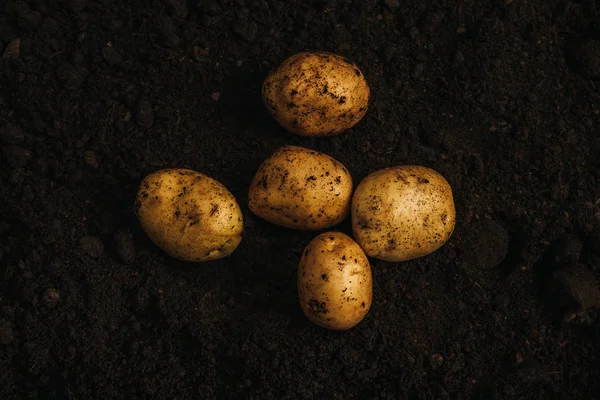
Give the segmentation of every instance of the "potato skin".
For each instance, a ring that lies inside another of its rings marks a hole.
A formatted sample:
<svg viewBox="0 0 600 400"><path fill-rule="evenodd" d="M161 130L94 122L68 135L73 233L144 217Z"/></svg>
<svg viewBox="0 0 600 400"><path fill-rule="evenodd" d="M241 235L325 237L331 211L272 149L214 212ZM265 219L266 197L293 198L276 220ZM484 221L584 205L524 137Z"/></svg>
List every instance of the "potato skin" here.
<svg viewBox="0 0 600 400"><path fill-rule="evenodd" d="M314 323L322 327L334 330L346 330L355 326L368 314L372 301L372 275L368 258L358 244L348 236L339 232L326 232L315 237L306 247L301 258L298 271L298 292L300 304L305 315Z"/></svg>
<svg viewBox="0 0 600 400"><path fill-rule="evenodd" d="M197 262L219 259L230 255L241 242L243 230L243 219L241 210L236 200L226 187L219 182L201 173L186 169L164 169L150 174L141 182L135 205L135 212L139 219L144 230L153 242L171 256L179 260Z"/></svg>
<svg viewBox="0 0 600 400"><path fill-rule="evenodd" d="M352 203L352 224L354 237L368 256L388 261L406 261L427 255L440 248L451 236L454 230L456 217L454 201L451 187L444 177L432 169L423 166L408 165L393 167L375 171L360 182L353 196Z"/></svg>
<svg viewBox="0 0 600 400"><path fill-rule="evenodd" d="M310 149L294 146L283 146L275 151L272 155L262 163L252 181L249 191L249 208L257 216L274 224L289 228L303 230L321 230L338 224L349 215L353 185L352 177L345 167L338 161L328 155Z"/></svg>
<svg viewBox="0 0 600 400"><path fill-rule="evenodd" d="M274 118L288 131L304 136L324 136L337 135L357 124L367 112L370 94L370 90L360 69L351 61L336 54L325 52L302 52L290 57L268 75L262 86L262 96L265 105Z"/></svg>

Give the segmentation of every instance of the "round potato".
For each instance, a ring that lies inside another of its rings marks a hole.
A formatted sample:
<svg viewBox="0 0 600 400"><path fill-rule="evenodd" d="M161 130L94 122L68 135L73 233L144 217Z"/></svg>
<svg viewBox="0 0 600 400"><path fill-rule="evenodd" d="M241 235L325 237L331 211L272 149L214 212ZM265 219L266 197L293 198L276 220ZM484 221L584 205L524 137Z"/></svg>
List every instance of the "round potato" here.
<svg viewBox="0 0 600 400"><path fill-rule="evenodd" d="M349 215L353 185L351 175L341 163L328 155L312 150L295 146L283 146L274 152L274 154L262 163L253 179L249 191L249 208L256 215L274 224L290 228L304 230L321 230L340 223Z"/></svg>
<svg viewBox="0 0 600 400"><path fill-rule="evenodd" d="M143 180L138 191L135 206L135 211L144 230L153 242L173 257L185 261L199 262L222 258L231 254L237 247L241 241L243 230L243 219L241 210L233 195L219 182L196 171L184 169L164 169L151 174Z"/></svg>
<svg viewBox="0 0 600 400"><path fill-rule="evenodd" d="M355 239L369 256L388 261L405 261L427 255L440 248L451 236L454 230L456 215L451 187L444 177L432 169L421 166L408 165L388 168L374 172L362 180L356 189L352 201L352 226Z"/></svg>
<svg viewBox="0 0 600 400"><path fill-rule="evenodd" d="M367 314L370 308L372 300L372 277L370 265L366 255L358 244L347 235L337 232L328 232L319 235L310 242L305 249L301 258L298 271L298 291L300 304L305 315L313 322L322 327L334 330L346 330L358 324Z"/></svg>
<svg viewBox="0 0 600 400"><path fill-rule="evenodd" d="M262 95L264 103L272 115L286 130L302 136L325 136L338 134L352 127L362 119L368 108L370 90L360 69L352 62L341 56L325 52L303 52L290 57L268 75L262 86Z"/></svg>

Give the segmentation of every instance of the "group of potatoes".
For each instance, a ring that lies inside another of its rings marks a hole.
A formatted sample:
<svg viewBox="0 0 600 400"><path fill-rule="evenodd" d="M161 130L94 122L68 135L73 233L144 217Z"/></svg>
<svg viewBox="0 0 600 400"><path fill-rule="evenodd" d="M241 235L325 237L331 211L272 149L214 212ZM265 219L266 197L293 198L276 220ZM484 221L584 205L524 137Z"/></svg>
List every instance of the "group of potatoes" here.
<svg viewBox="0 0 600 400"><path fill-rule="evenodd" d="M357 325L368 313L372 300L372 275L368 257L397 262L409 260L424 256L440 248L452 236L456 216L452 190L445 178L428 167L411 165L397 166L376 171L364 178L354 190L352 177L344 165L330 156L310 149L294 146L282 146L261 164L251 183L248 196L248 206L252 213L269 222L283 227L302 230L321 231L337 225L350 215L354 239L342 233L331 231L319 234L304 249L298 269L298 293L301 306L306 316L317 325L330 329L345 330ZM243 231L242 212L234 196L220 182L196 171L184 169L164 169L149 175L142 181L137 196L135 210L143 228L153 242L174 258L195 262L218 259L230 255L241 243ZM354 126L367 112L370 90L360 69L352 62L338 55L322 52L303 52L290 57L267 76L262 87L263 100L271 114L286 130L304 136L336 135Z"/></svg>

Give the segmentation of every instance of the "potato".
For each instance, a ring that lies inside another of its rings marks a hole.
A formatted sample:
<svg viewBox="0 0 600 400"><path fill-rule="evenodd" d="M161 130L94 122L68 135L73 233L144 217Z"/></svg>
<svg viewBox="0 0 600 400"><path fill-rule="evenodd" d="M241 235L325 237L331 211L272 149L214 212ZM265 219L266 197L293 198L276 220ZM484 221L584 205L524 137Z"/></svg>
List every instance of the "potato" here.
<svg viewBox="0 0 600 400"><path fill-rule="evenodd" d="M219 259L230 255L241 242L243 230L243 219L241 210L233 195L219 182L201 173L186 169L164 169L151 174L142 181L136 198L135 211L144 230L153 242L174 258L185 261L198 262Z"/></svg>
<svg viewBox="0 0 600 400"><path fill-rule="evenodd" d="M325 52L303 52L290 57L268 75L262 86L262 97L267 108L272 115L286 130L302 136L325 136L338 134L352 127L362 119L368 108L370 91L363 74L354 63L341 56Z"/></svg>
<svg viewBox="0 0 600 400"><path fill-rule="evenodd" d="M289 228L304 230L320 230L338 224L349 215L353 184L351 175L341 163L327 155L310 149L294 146L283 146L275 151L273 155L263 162L253 179L249 191L249 208L257 216L274 224Z"/></svg>
<svg viewBox="0 0 600 400"><path fill-rule="evenodd" d="M305 249L301 258L298 271L298 291L300 304L305 315L313 322L322 327L334 330L346 330L358 324L367 314L370 308L372 300L372 277L370 265L366 255L357 243L345 234L337 232L328 232L319 235L310 242Z"/></svg>
<svg viewBox="0 0 600 400"><path fill-rule="evenodd" d="M372 173L362 180L356 189L352 201L352 225L354 237L368 256L388 261L406 261L427 255L438 249L447 242L454 230L456 215L452 191L446 179L434 170L423 166L407 165L383 169Z"/></svg>

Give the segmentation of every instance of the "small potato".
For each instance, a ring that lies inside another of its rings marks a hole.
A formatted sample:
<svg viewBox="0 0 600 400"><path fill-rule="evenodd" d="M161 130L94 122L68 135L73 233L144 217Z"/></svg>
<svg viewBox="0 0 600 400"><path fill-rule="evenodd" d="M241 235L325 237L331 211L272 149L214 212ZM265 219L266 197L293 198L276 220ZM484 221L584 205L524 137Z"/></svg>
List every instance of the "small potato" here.
<svg viewBox="0 0 600 400"><path fill-rule="evenodd" d="M249 191L249 208L257 216L274 224L289 228L304 230L321 230L340 223L349 215L353 184L351 175L341 163L328 155L312 150L295 146L283 146L274 152L274 154L262 163L253 179Z"/></svg>
<svg viewBox="0 0 600 400"><path fill-rule="evenodd" d="M243 219L241 210L233 195L219 182L196 171L184 169L164 169L151 174L142 181L136 198L135 211L143 228L153 242L173 257L185 261L199 262L222 258L231 254L237 247L241 241L243 230Z"/></svg>
<svg viewBox="0 0 600 400"><path fill-rule="evenodd" d="M360 121L367 112L370 90L363 74L355 64L343 57L328 52L302 52L289 58L267 76L262 86L263 101L271 114L286 130L302 136L325 136L338 134L352 127Z"/></svg>
<svg viewBox="0 0 600 400"><path fill-rule="evenodd" d="M354 237L368 256L388 261L405 261L427 255L440 248L452 235L455 226L456 212L451 187L444 177L432 169L421 166L408 165L388 168L376 171L364 178L357 187L352 200L352 224Z"/></svg>
<svg viewBox="0 0 600 400"><path fill-rule="evenodd" d="M334 330L346 330L358 324L367 314L370 308L372 300L372 277L370 265L366 255L357 243L345 234L337 232L328 232L319 235L310 242L305 249L300 262L298 272L298 287L299 299L303 312L313 322L322 327Z"/></svg>

